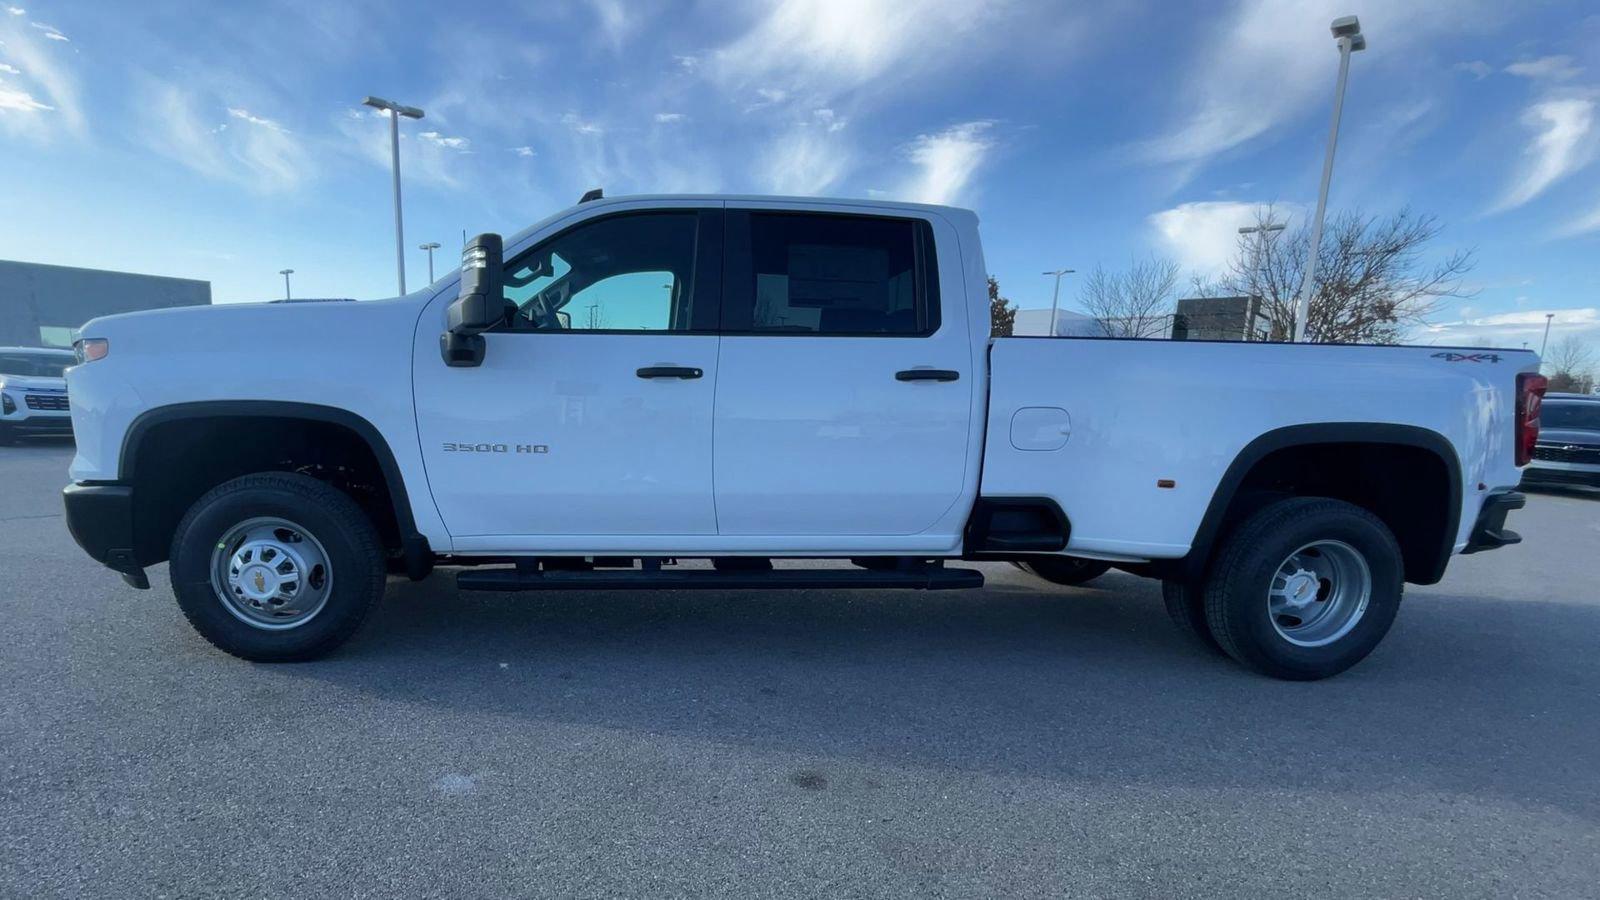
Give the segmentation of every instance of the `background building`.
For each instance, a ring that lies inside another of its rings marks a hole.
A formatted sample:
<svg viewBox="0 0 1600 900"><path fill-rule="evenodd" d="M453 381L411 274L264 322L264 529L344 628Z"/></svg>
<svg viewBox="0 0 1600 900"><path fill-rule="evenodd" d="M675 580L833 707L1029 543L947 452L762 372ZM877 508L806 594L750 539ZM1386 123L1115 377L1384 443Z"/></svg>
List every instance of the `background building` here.
<svg viewBox="0 0 1600 900"><path fill-rule="evenodd" d="M1260 297L1235 296L1230 297L1190 298L1179 300L1171 335L1174 339L1236 341L1260 341L1267 339L1271 323L1262 311Z"/></svg>
<svg viewBox="0 0 1600 900"><path fill-rule="evenodd" d="M73 331L95 317L118 313L178 306L211 304L211 283L204 281L0 260L0 346L70 347Z"/></svg>

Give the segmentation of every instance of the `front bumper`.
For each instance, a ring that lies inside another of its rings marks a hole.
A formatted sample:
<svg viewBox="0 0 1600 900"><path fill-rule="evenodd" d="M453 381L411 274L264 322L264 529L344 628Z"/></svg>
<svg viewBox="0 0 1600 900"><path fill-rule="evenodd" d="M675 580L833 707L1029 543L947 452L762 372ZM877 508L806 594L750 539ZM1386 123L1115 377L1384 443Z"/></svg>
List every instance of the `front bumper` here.
<svg viewBox="0 0 1600 900"><path fill-rule="evenodd" d="M1546 461L1541 461L1536 459L1523 469L1522 484L1537 485L1583 485L1600 487L1600 465Z"/></svg>
<svg viewBox="0 0 1600 900"><path fill-rule="evenodd" d="M1523 508L1526 503L1526 496L1516 491L1506 491L1488 496L1482 506L1466 547L1461 551L1465 555L1519 543L1523 539L1518 533L1505 527L1505 520L1509 512Z"/></svg>
<svg viewBox="0 0 1600 900"><path fill-rule="evenodd" d="M120 573L127 584L140 589L148 589L149 581L134 552L132 486L110 483L81 483L67 486L63 493L66 522L70 532L79 545L95 560Z"/></svg>

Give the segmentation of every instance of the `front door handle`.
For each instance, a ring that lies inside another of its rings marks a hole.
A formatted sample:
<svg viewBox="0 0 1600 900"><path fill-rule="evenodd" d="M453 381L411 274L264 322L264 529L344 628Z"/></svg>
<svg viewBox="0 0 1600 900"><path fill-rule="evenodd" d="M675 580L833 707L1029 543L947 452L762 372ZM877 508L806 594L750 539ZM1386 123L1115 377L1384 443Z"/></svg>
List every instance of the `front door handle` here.
<svg viewBox="0 0 1600 900"><path fill-rule="evenodd" d="M700 368L673 366L654 366L652 367L643 367L636 370L637 377L645 379L666 378L675 378L683 380L700 378L704 375Z"/></svg>
<svg viewBox="0 0 1600 900"><path fill-rule="evenodd" d="M946 382L958 380L960 376L959 372L952 370L921 368L898 371L895 376L896 380L904 382L913 381L931 381Z"/></svg>

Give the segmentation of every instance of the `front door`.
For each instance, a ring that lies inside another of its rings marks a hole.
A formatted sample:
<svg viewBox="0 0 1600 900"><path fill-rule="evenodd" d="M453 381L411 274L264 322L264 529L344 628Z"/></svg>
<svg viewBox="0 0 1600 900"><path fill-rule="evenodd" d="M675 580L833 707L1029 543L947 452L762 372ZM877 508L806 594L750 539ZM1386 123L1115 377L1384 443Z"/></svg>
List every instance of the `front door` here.
<svg viewBox="0 0 1600 900"><path fill-rule="evenodd" d="M715 413L716 501L721 534L790 536L917 535L930 544L951 545L960 532L960 516L953 516L966 482L975 379L963 297L954 297L942 316L933 226L921 219L736 208L728 208L722 337Z"/></svg>
<svg viewBox="0 0 1600 900"><path fill-rule="evenodd" d="M486 358L479 368L447 368L424 328L419 330L414 373L419 434L434 501L459 550L593 550L641 545L628 537L716 534L712 476L712 415L718 362L716 326L720 248L720 211L687 209L613 214L581 221L506 262L505 295L518 309L510 324L486 334Z"/></svg>

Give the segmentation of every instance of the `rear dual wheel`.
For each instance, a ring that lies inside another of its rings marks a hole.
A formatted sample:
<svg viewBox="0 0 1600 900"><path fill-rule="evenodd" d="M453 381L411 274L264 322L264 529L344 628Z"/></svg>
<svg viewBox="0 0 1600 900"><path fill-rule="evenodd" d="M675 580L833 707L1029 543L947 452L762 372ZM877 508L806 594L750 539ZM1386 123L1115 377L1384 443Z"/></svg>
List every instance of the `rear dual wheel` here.
<svg viewBox="0 0 1600 900"><path fill-rule="evenodd" d="M1169 614L1179 626L1259 673L1288 680L1316 680L1340 673L1366 657L1386 635L1399 608L1404 582L1403 560L1396 539L1382 521L1366 510L1342 501L1325 498L1289 498L1264 507L1236 527L1223 542L1202 584L1165 583L1162 590Z"/></svg>

